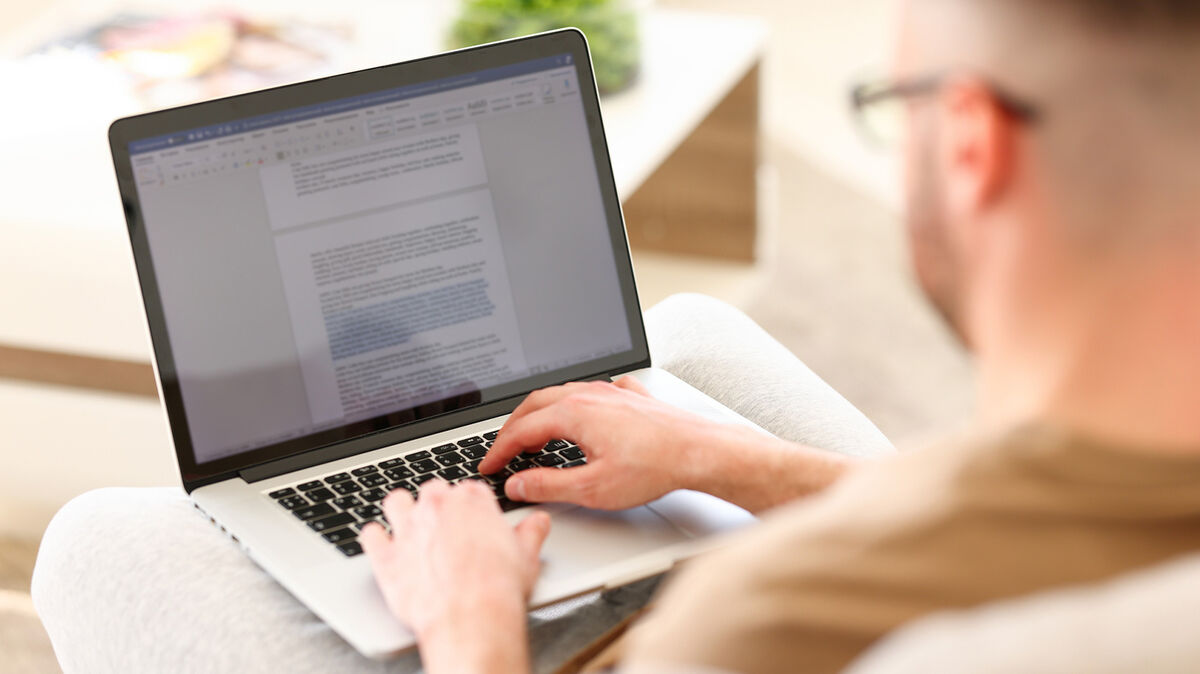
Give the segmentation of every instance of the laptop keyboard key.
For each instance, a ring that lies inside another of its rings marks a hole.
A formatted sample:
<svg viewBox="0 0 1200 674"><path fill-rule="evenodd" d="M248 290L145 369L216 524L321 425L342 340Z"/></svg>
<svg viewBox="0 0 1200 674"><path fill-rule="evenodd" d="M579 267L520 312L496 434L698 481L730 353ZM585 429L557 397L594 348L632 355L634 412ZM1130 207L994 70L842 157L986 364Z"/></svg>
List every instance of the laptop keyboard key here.
<svg viewBox="0 0 1200 674"><path fill-rule="evenodd" d="M351 476L345 472L341 472L328 476L323 480L328 484L332 484L340 481L349 480Z"/></svg>
<svg viewBox="0 0 1200 674"><path fill-rule="evenodd" d="M560 466L562 468L571 468L586 465L585 461L581 459L570 461Z"/></svg>
<svg viewBox="0 0 1200 674"><path fill-rule="evenodd" d="M413 476L414 474L412 471L405 467L397 467L385 470L384 474L391 480L394 481L402 480Z"/></svg>
<svg viewBox="0 0 1200 674"><path fill-rule="evenodd" d="M555 451L567 448L569 444L564 441L559 439L555 439L546 444L543 448L547 451Z"/></svg>
<svg viewBox="0 0 1200 674"><path fill-rule="evenodd" d="M548 467L560 465L565 463L565 459L555 454L542 454L535 457L534 462L539 465Z"/></svg>
<svg viewBox="0 0 1200 674"><path fill-rule="evenodd" d="M432 452L436 455L454 451L458 449L457 445L449 443L432 448Z"/></svg>
<svg viewBox="0 0 1200 674"><path fill-rule="evenodd" d="M530 504L522 502L516 502L511 500L506 497L499 497L497 500L502 512L506 512L530 505Z"/></svg>
<svg viewBox="0 0 1200 674"><path fill-rule="evenodd" d="M309 501L298 495L293 496L288 496L283 498L278 501L280 505L289 510L294 510L309 505Z"/></svg>
<svg viewBox="0 0 1200 674"><path fill-rule="evenodd" d="M281 499L288 496L295 494L295 489L288 487L273 491L268 494L270 498L277 499Z"/></svg>
<svg viewBox="0 0 1200 674"><path fill-rule="evenodd" d="M358 495L364 500L369 503L375 503L381 501L386 496L386 492L380 488L373 488L362 492Z"/></svg>
<svg viewBox="0 0 1200 674"><path fill-rule="evenodd" d="M380 486L388 483L389 479L382 474L378 473L372 473L359 478L358 482L364 486L371 488Z"/></svg>
<svg viewBox="0 0 1200 674"><path fill-rule="evenodd" d="M416 486L409 482L405 480L401 480L401 481L394 483L389 486L389 490L404 489L414 494L416 493Z"/></svg>
<svg viewBox="0 0 1200 674"><path fill-rule="evenodd" d="M403 457L397 457L380 462L378 466L380 469L385 470L399 466L403 465L404 461Z"/></svg>
<svg viewBox="0 0 1200 674"><path fill-rule="evenodd" d="M380 508L374 505L366 505L355 510L354 512L360 519L367 520L376 518L382 515L382 512Z"/></svg>
<svg viewBox="0 0 1200 674"><path fill-rule="evenodd" d="M333 499L333 504L344 511L362 505L362 502L356 496L350 495L352 496L345 496Z"/></svg>
<svg viewBox="0 0 1200 674"><path fill-rule="evenodd" d="M334 493L328 489L323 487L307 492L306 495L312 502L320 502L329 500L335 497Z"/></svg>
<svg viewBox="0 0 1200 674"><path fill-rule="evenodd" d="M322 533L322 537L327 541L331 543L338 543L355 539L357 535L355 531L349 528L342 528Z"/></svg>
<svg viewBox="0 0 1200 674"><path fill-rule="evenodd" d="M437 457L438 462L445 466L450 466L465 462L467 459L457 452L452 452L450 453L444 454Z"/></svg>
<svg viewBox="0 0 1200 674"><path fill-rule="evenodd" d="M436 477L433 473L427 473L426 474L418 475L412 478L411 478L410 482L415 485L418 486Z"/></svg>
<svg viewBox="0 0 1200 674"><path fill-rule="evenodd" d="M367 465L351 470L351 474L356 477L361 477L371 473L376 473L379 469L373 465Z"/></svg>
<svg viewBox="0 0 1200 674"><path fill-rule="evenodd" d="M337 511L327 503L322 503L297 509L292 511L297 518L307 521L333 514Z"/></svg>
<svg viewBox="0 0 1200 674"><path fill-rule="evenodd" d="M482 459L487 453L487 449L479 444L475 446L469 446L461 450L461 454L471 459Z"/></svg>
<svg viewBox="0 0 1200 674"><path fill-rule="evenodd" d="M483 438L488 441L493 441L497 438L498 434L498 430L496 431L492 431L482 434Z"/></svg>
<svg viewBox="0 0 1200 674"><path fill-rule="evenodd" d="M347 481L338 482L331 485L332 490L338 494L343 496L358 492L364 489L362 486L355 482L347 480Z"/></svg>
<svg viewBox="0 0 1200 674"><path fill-rule="evenodd" d="M476 473L478 472L478 467L481 462L481 459L475 459L461 464L463 468L471 472Z"/></svg>
<svg viewBox="0 0 1200 674"><path fill-rule="evenodd" d="M408 463L412 463L428 459L432 456L430 452L425 450L421 450L407 455L403 457Z"/></svg>
<svg viewBox="0 0 1200 674"><path fill-rule="evenodd" d="M351 541L343 543L337 545L337 549L343 554L348 557L352 557L363 553L363 551L361 546L358 541Z"/></svg>
<svg viewBox="0 0 1200 674"><path fill-rule="evenodd" d="M297 489L301 491L309 491L323 486L323 483L319 480L315 480L307 482L298 485Z"/></svg>
<svg viewBox="0 0 1200 674"><path fill-rule="evenodd" d="M356 521L353 515L348 512L343 512L310 521L308 524L312 529L319 532L333 529L354 523Z"/></svg>
<svg viewBox="0 0 1200 674"><path fill-rule="evenodd" d="M468 474L458 466L451 466L437 472L438 476L448 481L452 481L460 479L467 476Z"/></svg>
<svg viewBox="0 0 1200 674"><path fill-rule="evenodd" d="M467 447L484 443L484 438L477 436L473 436L458 441L457 443L459 447Z"/></svg>
<svg viewBox="0 0 1200 674"><path fill-rule="evenodd" d="M410 465L411 469L418 473L430 473L442 467L437 462L430 459L425 459L412 464Z"/></svg>
<svg viewBox="0 0 1200 674"><path fill-rule="evenodd" d="M560 455L569 460L581 459L585 456L583 451L576 447L570 447L559 452Z"/></svg>

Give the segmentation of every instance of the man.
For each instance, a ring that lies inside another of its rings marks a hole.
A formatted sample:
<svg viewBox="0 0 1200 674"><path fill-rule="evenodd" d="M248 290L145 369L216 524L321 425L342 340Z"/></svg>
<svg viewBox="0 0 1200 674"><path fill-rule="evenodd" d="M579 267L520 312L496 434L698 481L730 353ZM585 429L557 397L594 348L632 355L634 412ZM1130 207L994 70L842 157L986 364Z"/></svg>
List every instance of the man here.
<svg viewBox="0 0 1200 674"><path fill-rule="evenodd" d="M823 490L823 494L767 512L763 524L711 556L694 561L670 582L648 619L632 628L623 650L623 663L752 671L837 672L882 635L920 614L1111 577L1200 547L1200 160L1200 6L1190 0L911 0L905 6L893 83L859 90L858 102L872 118L886 103L902 106L909 237L916 271L926 293L977 358L980 406L973 439L868 465L782 442L764 444L741 431L706 424L644 396L634 383L570 385L533 394L509 419L480 470L493 472L518 453L557 437L575 439L590 457L585 468L530 470L508 481L510 498L620 508L643 503L677 487L700 489L761 512ZM510 531L484 489L431 483L416 502L398 493L384 502L393 533L374 525L362 538L390 606L418 635L429 671L522 671L528 665L523 633L525 599L535 578L548 519L532 515Z"/></svg>

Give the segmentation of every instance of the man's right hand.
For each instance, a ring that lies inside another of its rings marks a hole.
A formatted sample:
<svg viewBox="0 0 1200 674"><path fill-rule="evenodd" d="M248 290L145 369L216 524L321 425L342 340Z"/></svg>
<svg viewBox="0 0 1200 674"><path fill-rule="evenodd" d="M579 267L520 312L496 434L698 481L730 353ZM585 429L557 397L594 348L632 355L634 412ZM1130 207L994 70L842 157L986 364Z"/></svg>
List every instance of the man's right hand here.
<svg viewBox="0 0 1200 674"><path fill-rule="evenodd" d="M536 502L568 502L599 509L624 509L648 503L676 489L691 489L706 492L757 513L824 489L853 465L853 461L840 455L780 440L743 426L716 423L653 399L636 379L628 376L615 382L572 383L531 393L508 419L478 469L485 474L494 473L523 451L537 451L553 438L573 441L585 452L588 464L567 469L530 468L508 478L505 493L513 500Z"/></svg>
<svg viewBox="0 0 1200 674"><path fill-rule="evenodd" d="M587 454L587 465L566 469L534 468L519 472L507 480L506 494L514 500L541 502L568 502L599 509L622 509L645 504L679 488L690 488L696 471L704 469L696 450L720 430L720 425L661 402L649 396L638 380L626 376L615 383L601 382L576 383L540 390L529 395L507 420L478 469L484 474L494 473L523 451L536 451L555 438L573 441Z"/></svg>

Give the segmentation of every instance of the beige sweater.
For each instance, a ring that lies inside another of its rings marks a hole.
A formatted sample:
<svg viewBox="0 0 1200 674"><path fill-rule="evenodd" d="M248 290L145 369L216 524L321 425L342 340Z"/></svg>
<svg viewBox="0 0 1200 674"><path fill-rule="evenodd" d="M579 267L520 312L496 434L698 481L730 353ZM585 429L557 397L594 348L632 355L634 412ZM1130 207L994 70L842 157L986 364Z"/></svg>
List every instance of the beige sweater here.
<svg viewBox="0 0 1200 674"><path fill-rule="evenodd" d="M620 648L625 662L705 666L744 672L838 672L883 635L909 620L941 609L965 607L1063 585L1092 582L1200 549L1200 448L1191 456L1136 452L1045 429L1027 428L996 438L899 455L856 471L822 496L776 510L755 528L718 552L692 562L669 582L652 613L629 631Z"/></svg>

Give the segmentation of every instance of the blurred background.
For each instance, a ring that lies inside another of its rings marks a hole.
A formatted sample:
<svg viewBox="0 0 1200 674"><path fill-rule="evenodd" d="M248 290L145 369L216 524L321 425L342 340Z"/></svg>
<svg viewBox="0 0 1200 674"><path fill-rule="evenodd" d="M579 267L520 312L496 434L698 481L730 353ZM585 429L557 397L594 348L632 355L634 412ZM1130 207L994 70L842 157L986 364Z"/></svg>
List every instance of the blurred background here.
<svg viewBox="0 0 1200 674"><path fill-rule="evenodd" d="M916 446L963 424L970 407L970 369L966 358L923 302L907 270L894 159L862 143L847 112L847 89L859 77L887 72L894 8L889 0L832 3L810 0L349 0L342 2L243 0L237 3L101 0L0 1L0 185L0 635L0 671L50 672L58 669L29 602L28 584L41 532L58 507L77 494L96 487L176 484L174 460L156 395L142 310L105 136L108 123L127 114L417 57L454 47L569 25L582 27L592 47L614 170L625 210L643 308L679 291L709 293L747 312L861 409L900 447Z"/></svg>

